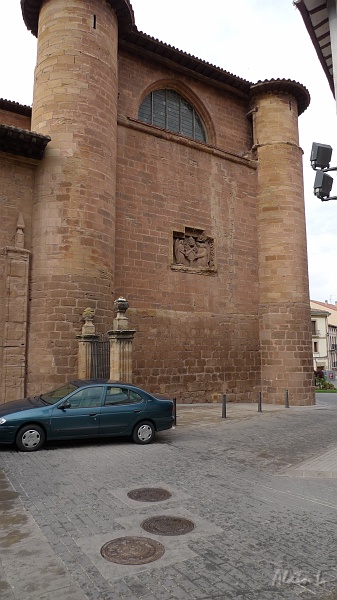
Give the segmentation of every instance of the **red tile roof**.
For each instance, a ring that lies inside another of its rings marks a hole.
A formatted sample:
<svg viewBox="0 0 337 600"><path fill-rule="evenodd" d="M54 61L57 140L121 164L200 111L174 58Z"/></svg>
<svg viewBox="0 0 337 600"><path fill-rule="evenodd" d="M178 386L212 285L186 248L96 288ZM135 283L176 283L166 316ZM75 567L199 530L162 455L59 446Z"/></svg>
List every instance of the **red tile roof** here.
<svg viewBox="0 0 337 600"><path fill-rule="evenodd" d="M315 303L330 310L332 310L337 311L337 306L334 304L332 304L324 302L313 300L310 301Z"/></svg>

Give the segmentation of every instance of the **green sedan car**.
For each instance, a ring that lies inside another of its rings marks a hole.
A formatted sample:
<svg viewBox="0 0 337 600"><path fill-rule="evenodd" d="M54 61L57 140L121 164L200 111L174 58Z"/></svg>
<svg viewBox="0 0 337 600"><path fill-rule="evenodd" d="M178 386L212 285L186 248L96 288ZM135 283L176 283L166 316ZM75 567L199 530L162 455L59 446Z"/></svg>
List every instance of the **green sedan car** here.
<svg viewBox="0 0 337 600"><path fill-rule="evenodd" d="M170 429L174 423L174 401L156 397L139 388L129 384L115 383L105 380L79 380L68 383L53 391L33 397L0 405L0 444L15 444L20 451L35 451L41 449L46 440L57 440L99 438L117 436L131 436L134 442L141 444L147 444L153 441L156 431Z"/></svg>

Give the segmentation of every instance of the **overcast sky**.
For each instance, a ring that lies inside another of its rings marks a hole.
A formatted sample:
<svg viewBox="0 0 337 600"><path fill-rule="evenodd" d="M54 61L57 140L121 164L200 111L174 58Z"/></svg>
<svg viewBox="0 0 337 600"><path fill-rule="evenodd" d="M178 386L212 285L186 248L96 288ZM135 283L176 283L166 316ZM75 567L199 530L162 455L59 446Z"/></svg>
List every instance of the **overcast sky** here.
<svg viewBox="0 0 337 600"><path fill-rule="evenodd" d="M309 163L311 145L313 141L332 145L335 150L332 156L332 166L337 165L336 114L335 102L299 12L292 4L292 0L180 0L131 0L138 29L148 34L252 82L274 78L284 78L296 80L307 87L311 96L311 105L299 119L300 131L300 143L304 153L303 161L305 186L310 290L311 299L323 301L337 302L337 201L321 202L312 194L314 175ZM36 40L26 29L22 19L19 0L0 0L0 97L28 105L32 104L33 77L36 55ZM337 180L331 192L337 196Z"/></svg>

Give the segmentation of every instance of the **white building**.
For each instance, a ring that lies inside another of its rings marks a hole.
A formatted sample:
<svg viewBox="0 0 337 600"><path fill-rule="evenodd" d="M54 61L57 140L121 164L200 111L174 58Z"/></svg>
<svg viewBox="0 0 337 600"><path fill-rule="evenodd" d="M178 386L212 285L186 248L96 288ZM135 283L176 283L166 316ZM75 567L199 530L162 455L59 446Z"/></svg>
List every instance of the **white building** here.
<svg viewBox="0 0 337 600"><path fill-rule="evenodd" d="M327 302L311 301L310 300L311 310L312 335L313 353L314 370L321 368L330 371L337 371L337 303L333 304Z"/></svg>

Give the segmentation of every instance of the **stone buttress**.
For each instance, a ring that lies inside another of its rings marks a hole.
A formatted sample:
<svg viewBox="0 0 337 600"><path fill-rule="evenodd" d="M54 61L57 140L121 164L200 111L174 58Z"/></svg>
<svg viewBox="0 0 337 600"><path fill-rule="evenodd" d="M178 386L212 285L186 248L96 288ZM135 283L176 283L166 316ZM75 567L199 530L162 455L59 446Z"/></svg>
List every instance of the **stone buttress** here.
<svg viewBox="0 0 337 600"><path fill-rule="evenodd" d="M299 147L298 132L298 117L302 104L306 105L304 88L294 82L276 80L252 85L255 147L258 160L258 199L259 280L260 300L259 305L261 364L261 391L265 402L281 404L285 402L285 394L288 389L290 405L314 404L312 350L305 219L302 165L302 152Z"/></svg>
<svg viewBox="0 0 337 600"><path fill-rule="evenodd" d="M46 0L22 0L23 14L27 25L38 38L37 64L35 71L32 130L51 137L51 141L37 172L33 212L32 255L28 368L28 392L33 393L46 388L45 376L48 372L48 385L57 384L73 376L76 371L77 349L76 335L80 327L79 318L87 306L96 310L96 321L103 331L107 329L113 318L113 306L117 127L118 63L117 57L119 26L126 27L132 25L133 13L127 0Z"/></svg>

